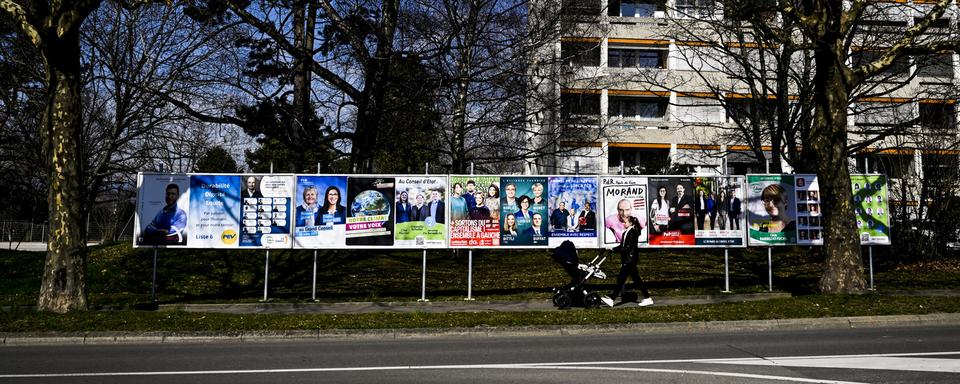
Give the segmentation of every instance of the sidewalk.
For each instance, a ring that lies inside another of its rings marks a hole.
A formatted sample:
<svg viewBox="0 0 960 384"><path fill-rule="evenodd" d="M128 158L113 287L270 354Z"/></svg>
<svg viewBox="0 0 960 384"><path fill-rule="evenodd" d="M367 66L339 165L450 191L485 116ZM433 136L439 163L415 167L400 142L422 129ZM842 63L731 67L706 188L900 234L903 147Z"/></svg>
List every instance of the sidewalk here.
<svg viewBox="0 0 960 384"><path fill-rule="evenodd" d="M424 312L431 313L458 312L512 312L557 310L549 300L505 301L464 301L396 302L357 302L335 303L271 303L225 304L180 304L160 305L158 310L180 310L190 312L207 312L237 314L270 313L278 313L291 314L295 313L340 314L375 313L379 312L398 313ZM776 293L769 293L689 296L654 298L656 306L665 306L765 300L790 297L789 293ZM635 302L615 306L613 309L637 307Z"/></svg>

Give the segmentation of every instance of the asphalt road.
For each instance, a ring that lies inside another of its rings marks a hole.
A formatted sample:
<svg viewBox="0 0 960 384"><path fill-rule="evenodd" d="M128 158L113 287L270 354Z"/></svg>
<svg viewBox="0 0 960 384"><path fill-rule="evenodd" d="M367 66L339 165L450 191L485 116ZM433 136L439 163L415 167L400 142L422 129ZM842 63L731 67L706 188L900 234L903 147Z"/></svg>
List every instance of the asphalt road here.
<svg viewBox="0 0 960 384"><path fill-rule="evenodd" d="M14 346L0 347L0 383L297 383L709 383L846 383L960 383L960 326L940 326L733 333L642 334L518 337L450 337L372 341L331 340L279 342L129 345Z"/></svg>

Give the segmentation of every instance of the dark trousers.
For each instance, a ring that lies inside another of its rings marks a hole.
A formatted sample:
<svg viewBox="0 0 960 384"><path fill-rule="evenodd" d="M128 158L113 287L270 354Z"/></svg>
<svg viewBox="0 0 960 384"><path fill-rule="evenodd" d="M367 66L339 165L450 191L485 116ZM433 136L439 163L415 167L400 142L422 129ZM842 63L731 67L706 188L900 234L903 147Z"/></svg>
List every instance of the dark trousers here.
<svg viewBox="0 0 960 384"><path fill-rule="evenodd" d="M617 279L616 288L609 296L614 299L620 296L624 289L628 277L632 278L634 283L634 288L640 290L644 298L651 297L644 283L639 274L637 266L638 262L638 258L632 258L625 263L622 263Z"/></svg>
<svg viewBox="0 0 960 384"><path fill-rule="evenodd" d="M586 272L579 269L577 264L572 264L562 263L563 268L570 278L570 280L561 290L568 290L572 288L577 286L582 281L584 276Z"/></svg>
<svg viewBox="0 0 960 384"><path fill-rule="evenodd" d="M737 214L731 214L733 213L729 214L730 225L730 229L733 229L740 230L739 221L739 215Z"/></svg>
<svg viewBox="0 0 960 384"><path fill-rule="evenodd" d="M697 226L696 229L699 230L705 230L704 226L706 214L702 211L700 211L700 212L696 214L696 222Z"/></svg>

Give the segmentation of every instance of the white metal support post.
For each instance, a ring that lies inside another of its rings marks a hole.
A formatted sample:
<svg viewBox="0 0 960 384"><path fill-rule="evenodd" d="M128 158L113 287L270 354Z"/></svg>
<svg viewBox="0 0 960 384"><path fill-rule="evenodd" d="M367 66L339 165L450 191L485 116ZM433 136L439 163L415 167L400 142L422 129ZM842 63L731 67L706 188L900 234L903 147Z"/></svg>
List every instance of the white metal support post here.
<svg viewBox="0 0 960 384"><path fill-rule="evenodd" d="M316 296L317 275L318 257L318 251L315 249L313 253L314 258L313 261L313 266L312 289L312 299L315 303L317 301ZM321 163L317 162L317 173L319 176L321 167Z"/></svg>
<svg viewBox="0 0 960 384"><path fill-rule="evenodd" d="M467 297L463 300L472 301L475 299L472 297L473 269L473 250L472 248L468 250L468 276ZM474 175L474 164L472 161L470 164L470 175Z"/></svg>
<svg viewBox="0 0 960 384"><path fill-rule="evenodd" d="M724 246L724 289L721 293L731 293L730 289L729 274L729 246ZM724 146L724 156L722 162L723 174L726 179L729 175L727 164L726 146ZM729 182L728 178L725 182Z"/></svg>
<svg viewBox="0 0 960 384"><path fill-rule="evenodd" d="M427 261L427 252L426 248L423 249L422 264L422 287L421 298L417 301L421 302L425 302L430 301L426 297L426 283ZM429 173L429 164L428 161L425 165L425 175Z"/></svg>
<svg viewBox="0 0 960 384"><path fill-rule="evenodd" d="M265 257L264 280L264 284L263 297L262 302L268 301L268 291L269 269L270 251L268 247L265 252ZM274 168L272 161L270 164L270 174L273 174Z"/></svg>

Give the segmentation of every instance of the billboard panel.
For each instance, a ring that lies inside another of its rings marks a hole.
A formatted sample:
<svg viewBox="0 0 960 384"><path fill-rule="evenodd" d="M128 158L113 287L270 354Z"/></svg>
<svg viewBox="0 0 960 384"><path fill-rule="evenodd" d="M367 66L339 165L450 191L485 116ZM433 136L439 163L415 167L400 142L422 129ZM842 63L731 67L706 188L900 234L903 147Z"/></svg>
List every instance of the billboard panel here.
<svg viewBox="0 0 960 384"><path fill-rule="evenodd" d="M401 247L420 248L432 248L445 247L447 234L446 227L447 219L446 204L447 198L446 177L434 176L397 176L396 181L396 187L394 203L395 227L396 231L394 244Z"/></svg>
<svg viewBox="0 0 960 384"><path fill-rule="evenodd" d="M347 203L346 246L392 246L394 242L394 218L395 178L388 177L349 176L347 184L348 196Z"/></svg>
<svg viewBox="0 0 960 384"><path fill-rule="evenodd" d="M605 248L613 248L621 243L622 236L626 229L627 218L631 216L637 217L642 226L638 241L639 246L647 245L648 233L649 229L647 211L649 206L648 201L648 181L647 177L629 176L602 176L601 181L602 211L603 233L600 239L601 246Z"/></svg>
<svg viewBox="0 0 960 384"><path fill-rule="evenodd" d="M549 191L549 246L554 247L559 246L563 241L570 240L578 247L585 248L597 248L596 212L594 210L597 204L598 183L596 177L590 176L553 176L548 178L547 190Z"/></svg>
<svg viewBox="0 0 960 384"><path fill-rule="evenodd" d="M495 247L500 245L501 184L499 176L450 176L451 191L450 204L450 247Z"/></svg>
<svg viewBox="0 0 960 384"><path fill-rule="evenodd" d="M342 203L347 187L347 176L299 175L296 178L296 206L293 217L295 222L294 243L295 248L340 248L345 246L346 216L346 208Z"/></svg>
<svg viewBox="0 0 960 384"><path fill-rule="evenodd" d="M136 219L134 229L134 246L161 246L165 247L186 246L190 234L187 229L189 224L190 190L190 176L185 174L139 174L138 179L138 198Z"/></svg>
<svg viewBox="0 0 960 384"><path fill-rule="evenodd" d="M862 245L890 245L890 216L888 202L888 189L885 175L874 174L870 175L851 175L851 184L853 191L856 220L860 239Z"/></svg>
<svg viewBox="0 0 960 384"><path fill-rule="evenodd" d="M545 177L501 177L501 182L504 187L505 194L500 200L500 225L502 229L501 240L501 246L549 246L547 186L549 180Z"/></svg>
<svg viewBox="0 0 960 384"><path fill-rule="evenodd" d="M797 236L795 175L777 175L766 174L762 175L747 175L747 204L749 228L749 245L789 245L797 243Z"/></svg>

